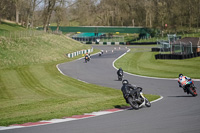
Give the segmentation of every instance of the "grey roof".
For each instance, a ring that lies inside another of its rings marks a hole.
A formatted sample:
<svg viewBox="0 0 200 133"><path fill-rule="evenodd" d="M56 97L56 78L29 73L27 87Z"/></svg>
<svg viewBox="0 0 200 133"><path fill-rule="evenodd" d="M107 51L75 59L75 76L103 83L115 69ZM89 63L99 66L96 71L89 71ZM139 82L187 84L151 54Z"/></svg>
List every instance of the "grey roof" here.
<svg viewBox="0 0 200 133"><path fill-rule="evenodd" d="M192 45L199 46L200 46L200 38L196 37L187 37L180 39L172 43L172 45L175 44L180 44L181 41L181 44L186 45L190 44L191 41Z"/></svg>

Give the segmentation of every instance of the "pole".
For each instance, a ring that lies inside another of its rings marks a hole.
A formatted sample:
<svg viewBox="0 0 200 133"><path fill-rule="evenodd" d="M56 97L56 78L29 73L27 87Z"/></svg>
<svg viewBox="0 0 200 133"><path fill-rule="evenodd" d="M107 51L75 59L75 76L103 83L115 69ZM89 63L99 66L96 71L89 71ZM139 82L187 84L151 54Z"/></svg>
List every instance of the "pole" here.
<svg viewBox="0 0 200 133"><path fill-rule="evenodd" d="M193 53L192 44L192 42L190 42L191 46L191 53Z"/></svg>
<svg viewBox="0 0 200 133"><path fill-rule="evenodd" d="M182 54L182 46L180 41L180 46L181 56Z"/></svg>

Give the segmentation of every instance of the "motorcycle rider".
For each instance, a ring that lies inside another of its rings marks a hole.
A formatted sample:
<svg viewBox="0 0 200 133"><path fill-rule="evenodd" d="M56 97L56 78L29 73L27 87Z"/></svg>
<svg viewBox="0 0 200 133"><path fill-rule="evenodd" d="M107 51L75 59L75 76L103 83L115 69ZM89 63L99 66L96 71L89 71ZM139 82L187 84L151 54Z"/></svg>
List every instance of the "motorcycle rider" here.
<svg viewBox="0 0 200 133"><path fill-rule="evenodd" d="M186 76L183 76L183 74L179 74L179 80L178 78L179 87L182 87L185 93L186 91L186 90L185 86L187 81L192 79Z"/></svg>
<svg viewBox="0 0 200 133"><path fill-rule="evenodd" d="M140 91L136 85L133 85L129 84L128 80L124 79L122 82L123 87L122 85L121 90L123 94L125 101L126 99L126 104L127 102L128 104L127 97L131 92L131 90L136 90L137 94L138 97L139 95L139 91ZM135 98L138 99L138 98L139 97Z"/></svg>
<svg viewBox="0 0 200 133"><path fill-rule="evenodd" d="M90 55L89 57L88 53L85 54L85 60L86 58L89 62L90 59Z"/></svg>
<svg viewBox="0 0 200 133"><path fill-rule="evenodd" d="M119 68L117 72L117 74L118 76L123 76L123 71L122 68ZM122 75L121 75L121 74L122 74Z"/></svg>

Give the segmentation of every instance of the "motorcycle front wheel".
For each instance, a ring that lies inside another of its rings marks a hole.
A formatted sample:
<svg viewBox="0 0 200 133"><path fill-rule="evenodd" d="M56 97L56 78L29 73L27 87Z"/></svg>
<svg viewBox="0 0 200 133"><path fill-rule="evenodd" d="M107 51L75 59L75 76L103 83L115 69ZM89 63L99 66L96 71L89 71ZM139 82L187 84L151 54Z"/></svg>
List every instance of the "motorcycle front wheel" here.
<svg viewBox="0 0 200 133"><path fill-rule="evenodd" d="M146 107L151 107L151 103L146 99L145 98L145 103Z"/></svg>
<svg viewBox="0 0 200 133"><path fill-rule="evenodd" d="M139 110L139 105L135 102L134 102L132 97L128 97L128 99L127 99L132 108L137 110L138 108Z"/></svg>
<svg viewBox="0 0 200 133"><path fill-rule="evenodd" d="M188 89L190 94L192 94L192 96L195 96L193 97L197 96L196 90L195 87L190 87Z"/></svg>

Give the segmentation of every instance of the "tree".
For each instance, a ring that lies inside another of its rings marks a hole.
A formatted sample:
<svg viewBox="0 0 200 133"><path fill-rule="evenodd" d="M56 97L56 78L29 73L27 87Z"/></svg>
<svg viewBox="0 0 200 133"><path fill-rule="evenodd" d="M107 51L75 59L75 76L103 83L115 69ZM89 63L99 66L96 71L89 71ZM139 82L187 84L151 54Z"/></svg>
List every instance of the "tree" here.
<svg viewBox="0 0 200 133"><path fill-rule="evenodd" d="M11 9L15 8L14 7L14 5L13 0L8 0L10 1L4 0L0 0L0 25L1 23L1 19L4 18L9 18L9 17L14 15L11 13L13 13Z"/></svg>
<svg viewBox="0 0 200 133"><path fill-rule="evenodd" d="M56 21L57 27L57 32L59 29L60 24L63 19L63 16L65 16L64 13L65 15L64 11L64 7L65 3L63 0L61 0L57 6L56 6L54 10L55 12Z"/></svg>
<svg viewBox="0 0 200 133"><path fill-rule="evenodd" d="M32 29L34 24L32 23L34 23L35 9L42 1L43 0L32 0L30 12L32 13L30 13L31 15L30 26Z"/></svg>
<svg viewBox="0 0 200 133"><path fill-rule="evenodd" d="M19 23L19 19L20 9L21 9L23 4L23 0L14 0L15 4L16 12L16 23L18 24Z"/></svg>
<svg viewBox="0 0 200 133"><path fill-rule="evenodd" d="M50 19L53 11L54 9L55 3L56 5L56 0L45 0L44 5L45 7L43 8L45 8L43 12L43 16L44 18L43 22L43 26L45 33L47 31L50 23Z"/></svg>
<svg viewBox="0 0 200 133"><path fill-rule="evenodd" d="M22 22L22 25L26 25L28 28L30 22L30 27L33 27L33 23L40 25L42 21L45 32L48 28L50 21L57 24L57 30L62 23L68 21L74 21L79 23L79 25L84 25L117 26L141 26L153 28L159 28L162 30L169 30L177 32L177 28L180 29L185 29L182 27L188 27L188 29L199 28L200 24L200 0L0 0L0 18L16 19L16 23ZM12 10L7 10L12 9L16 10L14 15ZM36 7L40 7L41 8L36 10ZM15 6L13 8L13 2ZM167 27L164 25L167 24Z"/></svg>

